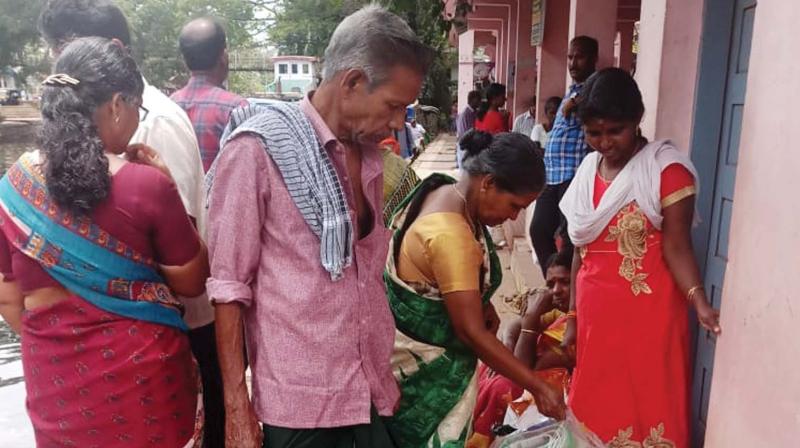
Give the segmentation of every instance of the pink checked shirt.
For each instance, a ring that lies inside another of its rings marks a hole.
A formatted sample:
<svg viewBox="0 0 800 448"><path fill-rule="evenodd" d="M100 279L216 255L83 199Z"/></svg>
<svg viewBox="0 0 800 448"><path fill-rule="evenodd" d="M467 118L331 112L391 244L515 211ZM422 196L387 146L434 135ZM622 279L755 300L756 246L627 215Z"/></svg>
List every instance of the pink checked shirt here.
<svg viewBox="0 0 800 448"><path fill-rule="evenodd" d="M229 142L219 160L215 182L210 197L208 242L211 260L211 276L207 284L209 296L217 303L243 303L248 353L252 374L254 407L259 420L274 426L297 428L337 427L369 423L371 402L382 416L390 415L400 396L390 365L395 327L385 294L382 275L387 254L389 233L382 223L382 158L375 147L363 148L362 177L363 190L373 214L374 230L355 244L353 265L345 270L343 279L333 283L320 262L320 242L307 225L286 189L279 171L267 154L260 139L245 133ZM353 192L345 168L346 147L338 141L306 97L300 104L332 160L346 192L353 224L357 226Z"/></svg>

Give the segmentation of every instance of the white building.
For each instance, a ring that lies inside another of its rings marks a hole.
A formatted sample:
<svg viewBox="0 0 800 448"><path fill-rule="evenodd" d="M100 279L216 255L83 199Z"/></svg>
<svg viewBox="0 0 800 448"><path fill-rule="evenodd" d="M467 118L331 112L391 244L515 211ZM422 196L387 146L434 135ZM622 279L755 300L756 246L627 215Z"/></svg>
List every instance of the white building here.
<svg viewBox="0 0 800 448"><path fill-rule="evenodd" d="M317 60L315 57L303 56L277 56L272 58L274 69L274 81L267 85L267 92L279 94L294 94L303 95L316 87L317 81Z"/></svg>

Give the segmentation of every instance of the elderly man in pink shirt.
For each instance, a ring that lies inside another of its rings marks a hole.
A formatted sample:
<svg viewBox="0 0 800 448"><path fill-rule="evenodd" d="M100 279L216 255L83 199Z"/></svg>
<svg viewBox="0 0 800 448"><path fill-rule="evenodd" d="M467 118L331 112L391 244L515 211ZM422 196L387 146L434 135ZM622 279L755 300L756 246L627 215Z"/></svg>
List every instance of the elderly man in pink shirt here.
<svg viewBox="0 0 800 448"><path fill-rule="evenodd" d="M433 53L420 43L406 23L380 6L370 5L344 19L334 33L325 54L322 84L299 103L270 106L245 121L230 135L209 174L209 249L213 274L206 285L216 311L216 327L225 396L226 446L239 448L274 447L381 447L393 445L381 418L392 415L400 396L390 365L395 329L382 281L389 235L382 222L382 159L376 145L394 129L403 129L406 105L414 102ZM245 381L243 334L246 341L253 388L251 401Z"/></svg>

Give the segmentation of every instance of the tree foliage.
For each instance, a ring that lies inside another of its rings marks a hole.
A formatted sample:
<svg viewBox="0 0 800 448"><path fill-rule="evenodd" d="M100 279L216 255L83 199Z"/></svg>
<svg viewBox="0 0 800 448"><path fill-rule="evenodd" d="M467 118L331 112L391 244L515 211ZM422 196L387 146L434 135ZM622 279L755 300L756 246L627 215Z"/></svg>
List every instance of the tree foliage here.
<svg viewBox="0 0 800 448"><path fill-rule="evenodd" d="M44 0L0 0L0 68L8 66L21 66L25 64L26 57L32 53L39 42L39 37L36 25L39 12Z"/></svg>
<svg viewBox="0 0 800 448"><path fill-rule="evenodd" d="M343 18L370 2L369 0L284 0L268 2L274 14L274 21L268 29L269 42L276 46L282 54L300 55L322 57L330 37L338 24ZM437 52L437 57L425 81L420 98L424 104L434 105L445 111L449 111L451 101L450 68L454 62L454 57L449 47L447 36L450 24L444 20L442 15L444 4L441 0L385 0L381 1L386 7L406 20L422 41L433 48Z"/></svg>
<svg viewBox="0 0 800 448"><path fill-rule="evenodd" d="M191 19L203 16L214 16L221 20L226 27L229 48L245 48L253 45L253 34L259 25L255 18L255 10L260 2L253 0L115 0L125 13L131 29L133 54L148 82L159 87L174 85L188 76L177 46L178 35L183 25ZM0 68L7 66L24 66L24 74L36 71L48 71L47 64L37 64L46 53L35 24L45 0L0 0ZM248 77L246 84L252 85ZM245 78L233 76L234 79Z"/></svg>
<svg viewBox="0 0 800 448"><path fill-rule="evenodd" d="M182 60L177 43L179 33L184 24L195 18L212 15L221 21L226 30L229 48L249 48L253 43L252 32L255 27L254 3L246 0L118 0L116 1L125 12L131 29L133 53L144 75L151 84L161 87L180 84L188 75Z"/></svg>

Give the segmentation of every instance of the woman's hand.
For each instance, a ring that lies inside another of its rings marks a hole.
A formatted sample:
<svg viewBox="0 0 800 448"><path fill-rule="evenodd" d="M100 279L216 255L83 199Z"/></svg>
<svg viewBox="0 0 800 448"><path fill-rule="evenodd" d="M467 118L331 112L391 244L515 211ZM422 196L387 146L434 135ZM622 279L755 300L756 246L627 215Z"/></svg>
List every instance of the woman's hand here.
<svg viewBox="0 0 800 448"><path fill-rule="evenodd" d="M535 314L540 315L552 310L554 306L552 301L553 297L552 291L548 289L536 289L527 296L526 304L523 310L523 315L530 314Z"/></svg>
<svg viewBox="0 0 800 448"><path fill-rule="evenodd" d="M150 166L159 170L172 180L171 172L170 171L159 155L153 148L143 144L134 144L127 147L125 153L126 151L127 160L134 163Z"/></svg>
<svg viewBox="0 0 800 448"><path fill-rule="evenodd" d="M564 420L566 413L566 405L564 401L564 397L562 391L547 384L542 381L542 385L538 389L530 391L535 398L536 406L540 413L558 420Z"/></svg>
<svg viewBox="0 0 800 448"><path fill-rule="evenodd" d="M561 345L562 348L566 349L576 344L577 338L577 321L573 318L568 318L567 321L564 336Z"/></svg>
<svg viewBox="0 0 800 448"><path fill-rule="evenodd" d="M721 335L721 328L719 322L719 311L712 308L704 298L699 298L695 300L695 308L699 322L705 329L712 332L717 336Z"/></svg>

